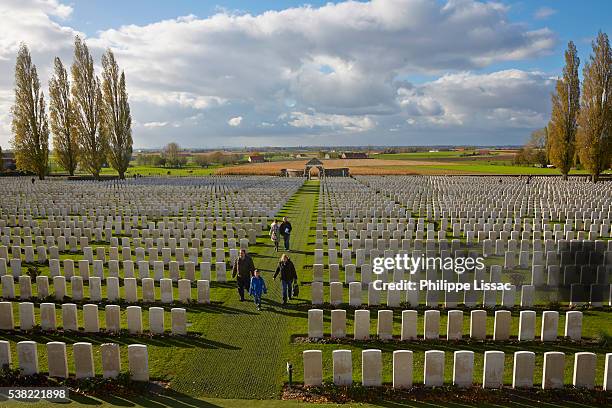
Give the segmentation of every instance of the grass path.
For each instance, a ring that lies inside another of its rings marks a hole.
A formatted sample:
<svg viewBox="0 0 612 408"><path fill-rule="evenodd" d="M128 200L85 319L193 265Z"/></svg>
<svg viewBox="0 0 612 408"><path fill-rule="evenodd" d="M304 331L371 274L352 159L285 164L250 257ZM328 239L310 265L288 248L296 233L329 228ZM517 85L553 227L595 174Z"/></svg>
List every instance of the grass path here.
<svg viewBox="0 0 612 408"><path fill-rule="evenodd" d="M284 375L283 351L289 346L290 336L288 329L293 314L291 306L284 307L280 304L281 298L280 282L271 280L280 254L276 254L270 240L263 236L251 251L257 268L263 271L263 275L269 290L264 300L263 310L259 313L251 301L240 302L233 282L220 289L224 307L235 310L233 313L224 313L203 329L207 339L225 346L213 349L194 348L183 354L182 358L189 361L176 361L177 370L170 386L179 392L195 396L232 396L236 398L277 398ZM305 184L287 203L278 215L289 217L293 226L291 255L299 275L305 260L310 224L318 193L318 181L310 181Z"/></svg>

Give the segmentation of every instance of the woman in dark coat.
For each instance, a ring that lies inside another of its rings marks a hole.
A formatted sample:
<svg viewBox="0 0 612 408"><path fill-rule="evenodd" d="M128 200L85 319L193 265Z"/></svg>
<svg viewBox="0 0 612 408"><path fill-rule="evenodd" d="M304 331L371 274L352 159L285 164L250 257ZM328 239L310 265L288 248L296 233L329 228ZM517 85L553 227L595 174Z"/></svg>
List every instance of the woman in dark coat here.
<svg viewBox="0 0 612 408"><path fill-rule="evenodd" d="M295 267L293 263L286 254L283 254L277 267L273 277L274 281L280 273L282 288L283 306L288 303L286 302L292 298L293 283L297 280L297 273Z"/></svg>

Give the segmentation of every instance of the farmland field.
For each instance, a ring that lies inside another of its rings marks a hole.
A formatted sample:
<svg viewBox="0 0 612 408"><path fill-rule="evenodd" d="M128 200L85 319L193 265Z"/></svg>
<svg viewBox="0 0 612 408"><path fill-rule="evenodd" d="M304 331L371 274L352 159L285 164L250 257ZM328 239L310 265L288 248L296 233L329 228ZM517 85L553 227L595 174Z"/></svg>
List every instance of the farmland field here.
<svg viewBox="0 0 612 408"><path fill-rule="evenodd" d="M542 168L512 165L510 160L500 160L494 155L490 162L483 158L477 159L473 157L460 157L453 155L438 157L425 154L409 153L397 155L378 155L371 159L320 159L325 168L348 167L351 175L442 175L446 174L451 175L554 175L558 174L558 170L551 168ZM307 160L294 160L230 166L217 169L214 174L239 175L279 175L282 169L302 169ZM574 170L569 174L584 174L587 172ZM444 153L455 153L453 152L440 152Z"/></svg>

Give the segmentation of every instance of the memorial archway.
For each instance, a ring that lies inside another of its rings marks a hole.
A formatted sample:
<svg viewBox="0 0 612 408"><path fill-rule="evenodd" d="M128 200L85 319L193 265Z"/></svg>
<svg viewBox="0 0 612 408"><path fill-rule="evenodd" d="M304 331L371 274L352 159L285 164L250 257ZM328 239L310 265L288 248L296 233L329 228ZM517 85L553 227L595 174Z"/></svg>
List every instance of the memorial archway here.
<svg viewBox="0 0 612 408"><path fill-rule="evenodd" d="M309 179L310 179L312 175L311 171L314 169L318 172L318 177L321 178L325 176L325 170L322 162L316 158L313 158L307 162L304 169L304 176Z"/></svg>

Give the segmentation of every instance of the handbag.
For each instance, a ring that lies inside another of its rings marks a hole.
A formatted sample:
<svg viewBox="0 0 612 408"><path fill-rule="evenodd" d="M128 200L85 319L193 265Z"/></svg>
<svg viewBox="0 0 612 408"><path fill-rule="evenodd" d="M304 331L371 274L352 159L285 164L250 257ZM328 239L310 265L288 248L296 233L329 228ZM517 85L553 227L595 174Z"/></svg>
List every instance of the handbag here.
<svg viewBox="0 0 612 408"><path fill-rule="evenodd" d="M293 289L293 297L297 297L299 294L299 286L297 282L295 284L294 282Z"/></svg>

